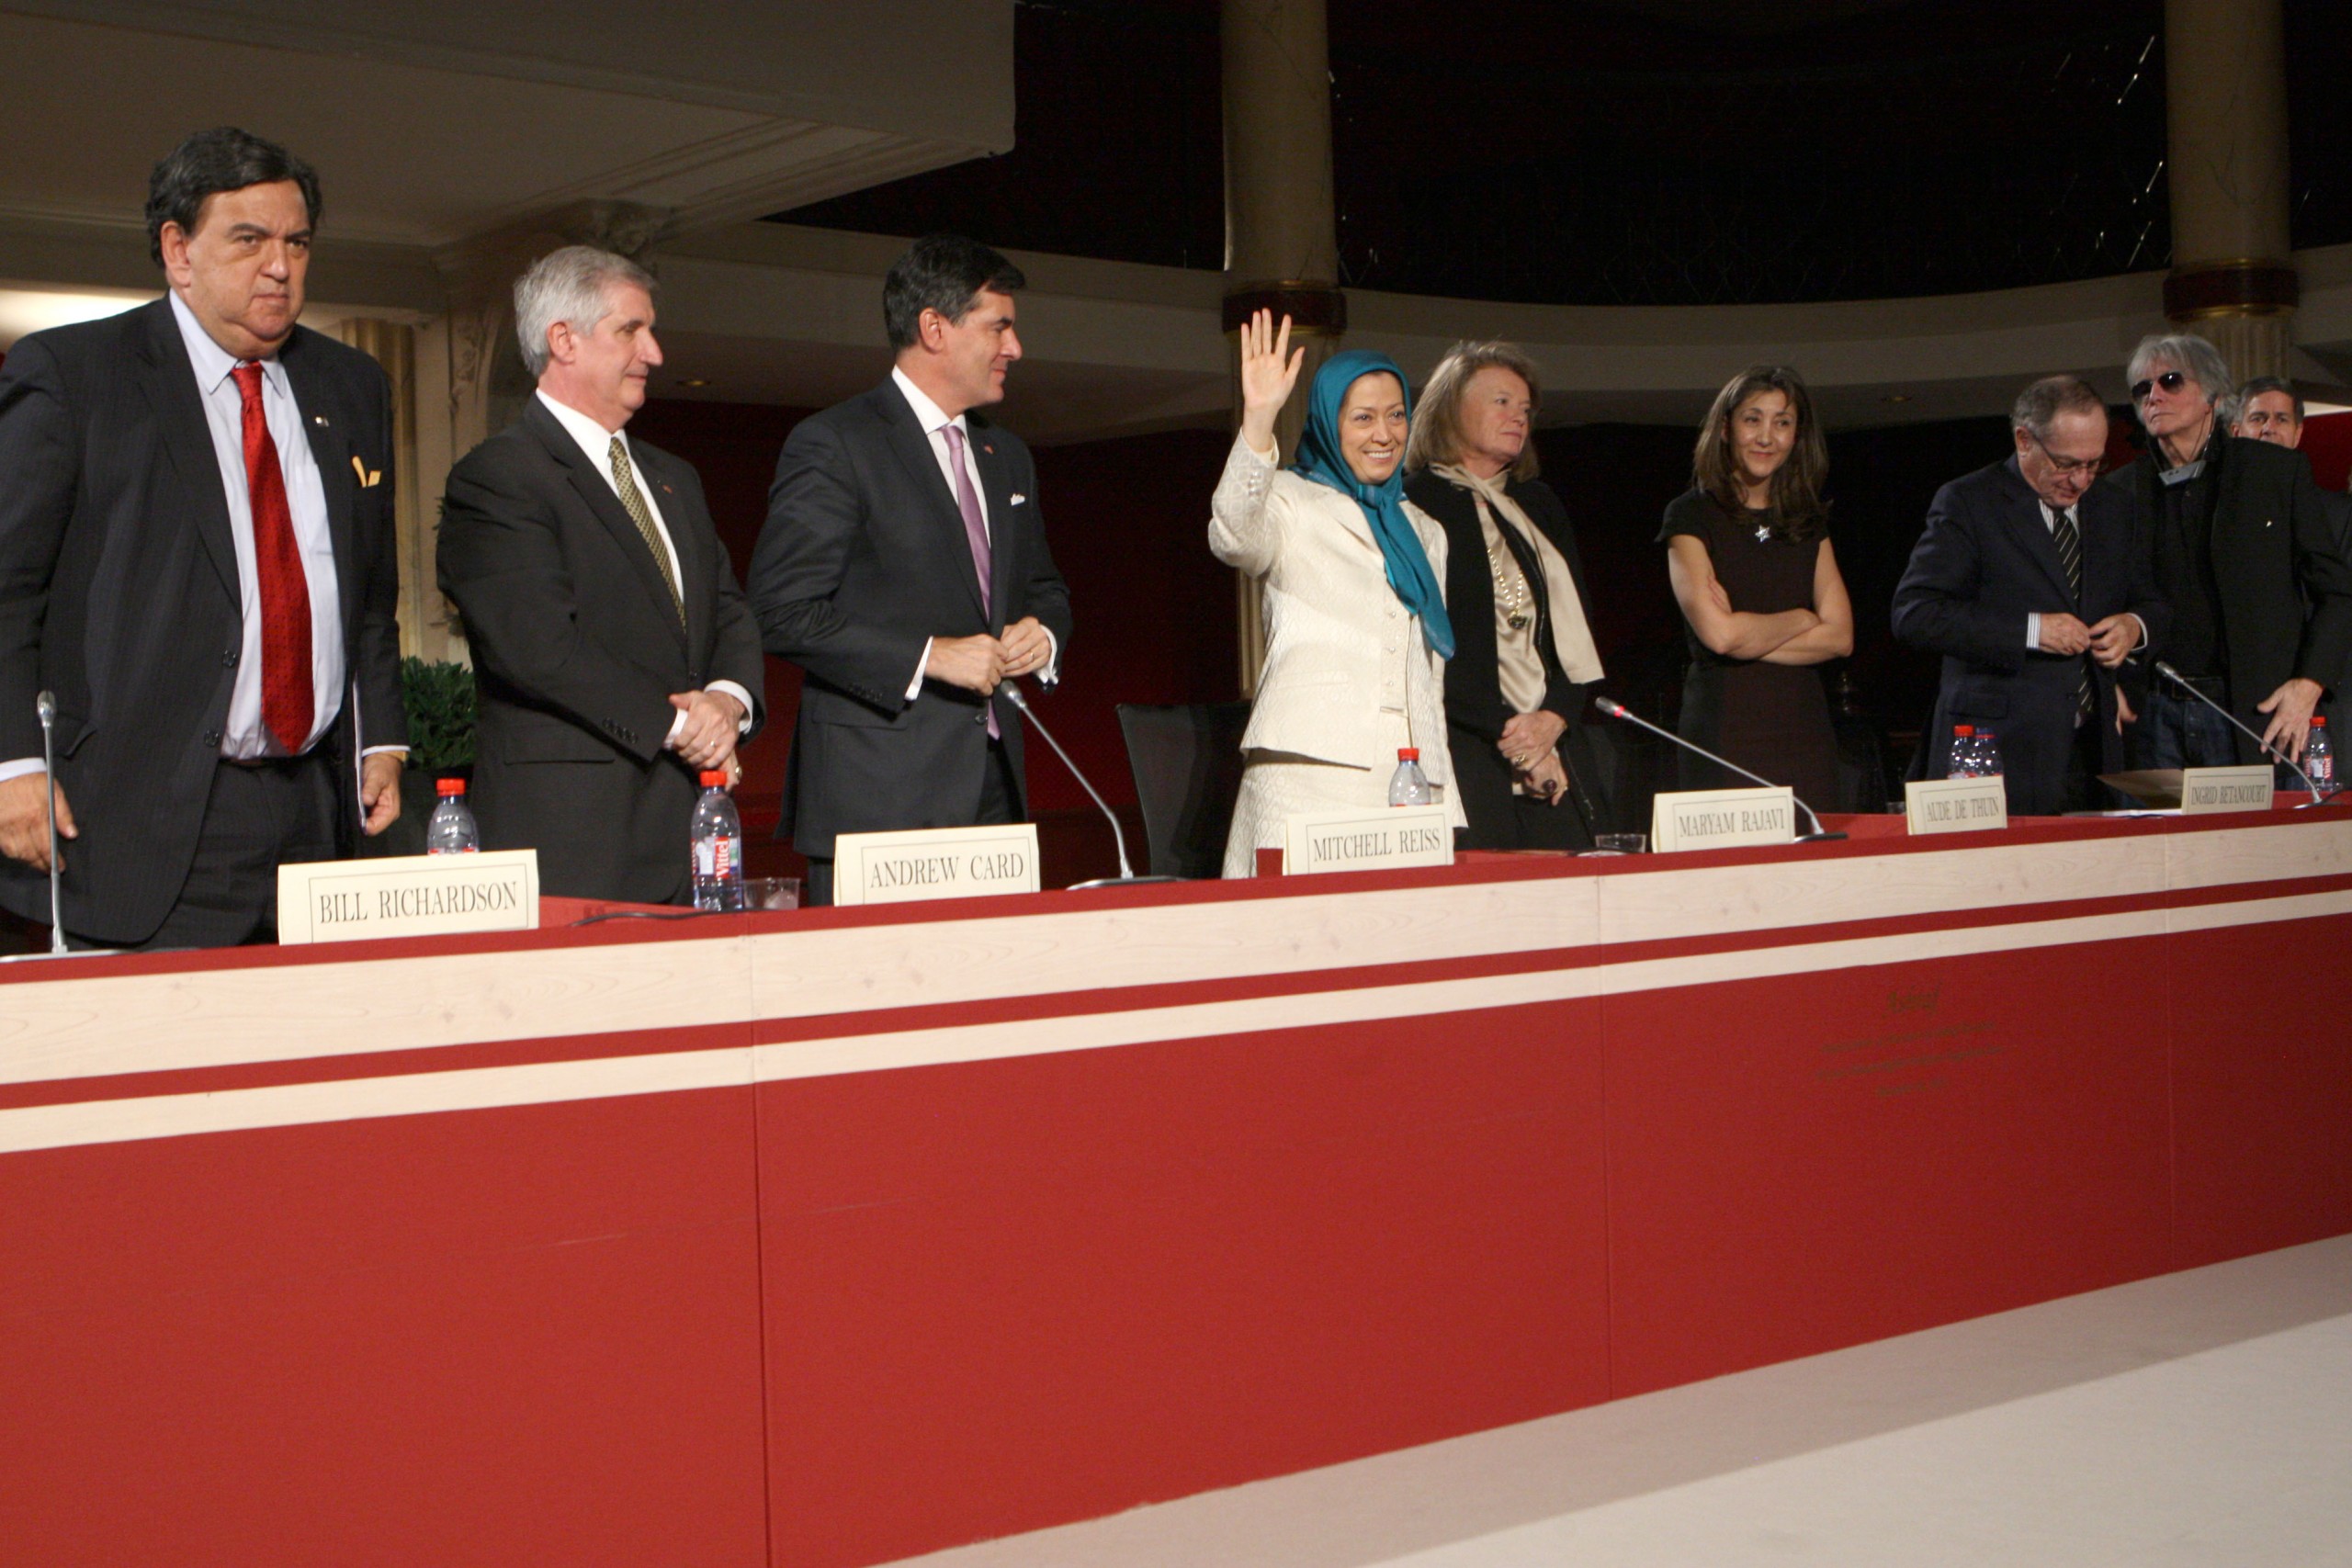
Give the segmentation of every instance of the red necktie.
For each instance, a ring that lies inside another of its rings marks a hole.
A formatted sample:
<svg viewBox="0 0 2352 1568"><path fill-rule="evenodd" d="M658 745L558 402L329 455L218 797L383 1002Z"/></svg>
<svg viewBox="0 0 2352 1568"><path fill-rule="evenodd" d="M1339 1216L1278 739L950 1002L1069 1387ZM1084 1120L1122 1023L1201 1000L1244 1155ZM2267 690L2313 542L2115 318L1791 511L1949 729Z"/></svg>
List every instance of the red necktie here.
<svg viewBox="0 0 2352 1568"><path fill-rule="evenodd" d="M277 450L267 426L261 398L262 367L248 363L232 371L243 398L243 434L262 623L263 722L288 756L300 754L308 739L315 717L311 609L306 576L293 526Z"/></svg>

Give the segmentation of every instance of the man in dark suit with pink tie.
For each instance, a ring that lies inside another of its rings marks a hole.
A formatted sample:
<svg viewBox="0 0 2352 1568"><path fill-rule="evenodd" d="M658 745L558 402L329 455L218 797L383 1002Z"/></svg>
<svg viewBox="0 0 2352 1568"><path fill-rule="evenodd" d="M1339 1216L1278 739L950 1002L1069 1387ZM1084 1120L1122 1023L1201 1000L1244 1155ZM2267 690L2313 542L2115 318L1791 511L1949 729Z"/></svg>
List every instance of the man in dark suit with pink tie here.
<svg viewBox="0 0 2352 1568"><path fill-rule="evenodd" d="M1039 517L1035 468L1021 440L976 412L1002 399L1006 373L1021 355L1013 298L1023 277L1001 254L965 238L937 235L917 242L885 278L883 315L897 363L882 386L799 423L784 446L747 585L767 649L807 671L778 829L809 860L812 901L831 902L834 838L842 833L1021 821L1026 811L1020 714L998 694L1001 683L1024 676L1054 681L1071 631L1067 590L1053 562Z"/></svg>

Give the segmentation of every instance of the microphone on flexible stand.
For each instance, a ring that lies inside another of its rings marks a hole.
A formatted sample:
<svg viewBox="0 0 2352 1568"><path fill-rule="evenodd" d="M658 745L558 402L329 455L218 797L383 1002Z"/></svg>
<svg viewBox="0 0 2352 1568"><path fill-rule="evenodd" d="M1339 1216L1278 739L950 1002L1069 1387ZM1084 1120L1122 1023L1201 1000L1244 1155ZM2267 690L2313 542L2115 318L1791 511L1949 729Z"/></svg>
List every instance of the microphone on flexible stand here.
<svg viewBox="0 0 2352 1568"><path fill-rule="evenodd" d="M1014 681L1008 678L999 683L998 692L1006 696L1046 741L1111 824L1119 868L1118 877L1094 879L1073 885L1072 891L1097 887L1183 881L1180 876L1135 874L1125 846L1124 832L1115 814L1039 719L1021 694Z"/></svg>
<svg viewBox="0 0 2352 1568"><path fill-rule="evenodd" d="M53 729L57 710L54 694L45 689L37 694L37 712L43 736L44 793L50 857L49 873L52 928L51 954L62 955L69 952L62 931L61 881L62 866L55 810L56 788L53 752Z"/></svg>
<svg viewBox="0 0 2352 1568"><path fill-rule="evenodd" d="M2264 742L2260 735L2238 719L2221 705L2213 701L2167 662L2159 660L2153 666L2156 672L2215 712L2255 742L2259 751L2274 758L2295 773L2312 794L2312 799L2293 808L2305 809L2327 804L2308 774L2281 750Z"/></svg>
<svg viewBox="0 0 2352 1568"><path fill-rule="evenodd" d="M1603 696L1595 696L1595 707L1605 716L1631 722L1766 788L1781 788L1756 774L1633 713L1623 705ZM1791 790L1792 799L1813 823L1813 831L1794 837L1797 842L1843 841L1849 835L1824 829L1818 815Z"/></svg>

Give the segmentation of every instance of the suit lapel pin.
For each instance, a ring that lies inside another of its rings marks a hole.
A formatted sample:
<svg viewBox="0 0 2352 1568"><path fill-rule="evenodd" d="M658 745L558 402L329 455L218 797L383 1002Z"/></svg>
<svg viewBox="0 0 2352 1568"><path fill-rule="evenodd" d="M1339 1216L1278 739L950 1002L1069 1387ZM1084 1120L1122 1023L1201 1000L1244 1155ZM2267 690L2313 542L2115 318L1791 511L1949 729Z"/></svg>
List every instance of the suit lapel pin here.
<svg viewBox="0 0 2352 1568"><path fill-rule="evenodd" d="M1019 493L1012 493L1009 499L1009 505L1015 505L1023 504L1026 499L1025 495Z"/></svg>
<svg viewBox="0 0 2352 1568"><path fill-rule="evenodd" d="M994 452L993 445L983 443L982 447L983 451L989 455L993 456Z"/></svg>
<svg viewBox="0 0 2352 1568"><path fill-rule="evenodd" d="M317 427L325 428L330 426L330 420L324 414L313 414L312 422Z"/></svg>

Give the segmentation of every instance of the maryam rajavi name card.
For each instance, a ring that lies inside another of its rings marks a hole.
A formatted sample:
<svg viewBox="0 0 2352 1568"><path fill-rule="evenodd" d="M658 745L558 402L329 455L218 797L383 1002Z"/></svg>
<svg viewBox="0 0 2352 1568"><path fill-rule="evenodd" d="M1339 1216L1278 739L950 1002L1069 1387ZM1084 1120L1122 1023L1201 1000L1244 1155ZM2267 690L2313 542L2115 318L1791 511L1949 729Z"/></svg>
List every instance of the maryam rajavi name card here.
<svg viewBox="0 0 2352 1568"><path fill-rule="evenodd" d="M1792 788L1782 787L1659 793L1655 798L1652 834L1652 850L1661 852L1791 843L1795 838L1795 810Z"/></svg>

